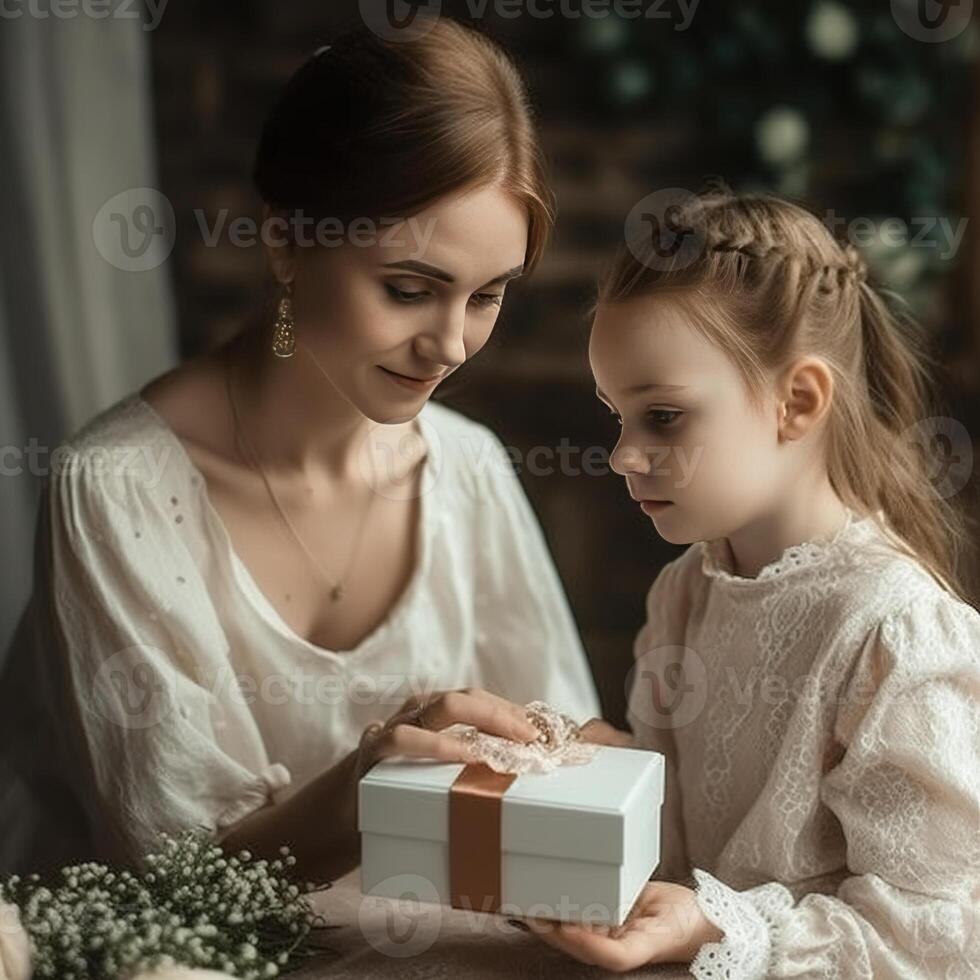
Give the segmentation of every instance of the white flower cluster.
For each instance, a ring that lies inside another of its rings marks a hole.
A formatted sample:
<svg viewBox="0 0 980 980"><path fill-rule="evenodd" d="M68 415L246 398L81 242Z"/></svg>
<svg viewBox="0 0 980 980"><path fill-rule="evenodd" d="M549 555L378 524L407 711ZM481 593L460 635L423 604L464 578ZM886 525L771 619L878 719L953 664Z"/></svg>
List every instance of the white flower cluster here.
<svg viewBox="0 0 980 980"><path fill-rule="evenodd" d="M306 895L328 885L294 884L285 871L297 861L285 846L280 849L281 859L255 861L247 850L231 856L201 831L191 830L176 838L162 833L160 850L145 856L146 872L115 871L94 862L62 868L62 883L50 889L36 875L12 876L0 884L0 900L15 905L30 940L33 977L66 980L119 980L175 966L206 968L248 980L278 976L319 950L309 944L310 931L327 925L314 911Z"/></svg>

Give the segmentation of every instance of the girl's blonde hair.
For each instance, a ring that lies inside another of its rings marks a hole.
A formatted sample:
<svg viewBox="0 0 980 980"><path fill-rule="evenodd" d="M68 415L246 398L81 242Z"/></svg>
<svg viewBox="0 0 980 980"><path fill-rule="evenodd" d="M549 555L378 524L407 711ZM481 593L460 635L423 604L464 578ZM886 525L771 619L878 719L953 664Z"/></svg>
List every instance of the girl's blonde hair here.
<svg viewBox="0 0 980 980"><path fill-rule="evenodd" d="M963 540L967 521L959 509L936 492L912 434L937 413L930 399L932 361L900 300L869 282L865 260L852 244L839 242L817 216L805 208L770 194L740 194L717 186L678 201L661 216L671 231L658 239L649 231L663 227L654 223L624 245L599 283L596 307L637 296L668 293L692 313L691 324L730 355L743 374L751 400L758 406L768 381L802 354L821 357L833 373L834 392L826 428L826 461L830 482L841 500L859 513L882 514L901 548L918 559L942 585L962 599L965 593L957 571L959 542Z"/></svg>

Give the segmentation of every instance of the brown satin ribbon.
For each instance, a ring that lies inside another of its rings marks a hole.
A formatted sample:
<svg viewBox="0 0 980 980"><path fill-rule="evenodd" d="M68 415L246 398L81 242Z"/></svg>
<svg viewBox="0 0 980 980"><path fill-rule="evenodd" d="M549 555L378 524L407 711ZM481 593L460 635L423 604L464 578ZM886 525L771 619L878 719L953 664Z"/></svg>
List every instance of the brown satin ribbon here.
<svg viewBox="0 0 980 980"><path fill-rule="evenodd" d="M501 829L502 799L507 789L517 777L517 773L499 773L483 763L466 764L450 788L449 811L449 849L451 905L457 908L489 912L497 912L502 904L501 861Z"/></svg>

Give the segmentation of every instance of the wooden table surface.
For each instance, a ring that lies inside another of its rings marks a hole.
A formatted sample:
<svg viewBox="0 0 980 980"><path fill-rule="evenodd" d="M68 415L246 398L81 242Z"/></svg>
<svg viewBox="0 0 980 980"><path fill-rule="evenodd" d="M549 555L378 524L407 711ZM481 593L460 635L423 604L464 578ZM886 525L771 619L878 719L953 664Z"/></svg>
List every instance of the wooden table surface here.
<svg viewBox="0 0 980 980"><path fill-rule="evenodd" d="M364 896L360 891L360 868L335 881L331 888L314 896L314 906L334 928L323 932L318 939L337 951L312 960L293 976L300 980L324 978L427 980L475 980L504 977L520 980L580 980L619 976L682 980L691 976L680 964L643 968L627 974L616 974L583 964L548 945L537 937L510 926L504 916L485 915L435 904Z"/></svg>

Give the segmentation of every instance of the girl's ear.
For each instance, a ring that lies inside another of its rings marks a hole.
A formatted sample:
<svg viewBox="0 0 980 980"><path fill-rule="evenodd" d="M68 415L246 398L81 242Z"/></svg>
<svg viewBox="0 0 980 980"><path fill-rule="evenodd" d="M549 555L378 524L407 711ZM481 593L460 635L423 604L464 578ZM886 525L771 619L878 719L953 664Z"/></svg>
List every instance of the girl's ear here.
<svg viewBox="0 0 980 980"><path fill-rule="evenodd" d="M805 356L794 362L784 373L779 389L778 412L778 428L780 439L798 440L816 429L831 407L834 385L832 372L824 360L813 356Z"/></svg>

